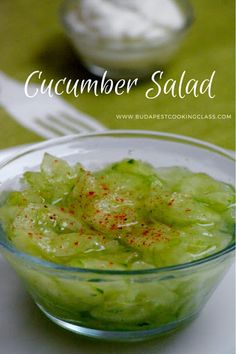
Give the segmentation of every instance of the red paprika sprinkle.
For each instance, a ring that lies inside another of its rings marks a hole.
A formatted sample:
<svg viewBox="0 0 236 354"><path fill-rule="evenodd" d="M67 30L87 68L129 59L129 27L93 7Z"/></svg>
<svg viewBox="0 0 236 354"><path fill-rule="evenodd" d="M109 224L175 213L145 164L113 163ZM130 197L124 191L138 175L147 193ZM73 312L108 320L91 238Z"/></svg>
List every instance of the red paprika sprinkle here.
<svg viewBox="0 0 236 354"><path fill-rule="evenodd" d="M114 199L118 202L124 202L124 198L123 198L118 197Z"/></svg>
<svg viewBox="0 0 236 354"><path fill-rule="evenodd" d="M111 230L117 230L117 225L113 224L111 227Z"/></svg>
<svg viewBox="0 0 236 354"><path fill-rule="evenodd" d="M175 201L175 199L171 199L171 200L168 204L168 206L172 206Z"/></svg>
<svg viewBox="0 0 236 354"><path fill-rule="evenodd" d="M95 192L94 191L90 191L86 194L89 196L94 196L95 194Z"/></svg>
<svg viewBox="0 0 236 354"><path fill-rule="evenodd" d="M105 190L109 190L109 187L105 184L101 184L102 189Z"/></svg>

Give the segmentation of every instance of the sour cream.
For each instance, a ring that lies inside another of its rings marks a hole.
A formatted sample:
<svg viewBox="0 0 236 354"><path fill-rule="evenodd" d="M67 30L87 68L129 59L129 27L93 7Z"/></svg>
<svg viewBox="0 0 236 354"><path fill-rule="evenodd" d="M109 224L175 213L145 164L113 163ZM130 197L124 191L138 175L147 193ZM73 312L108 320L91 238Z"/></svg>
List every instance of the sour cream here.
<svg viewBox="0 0 236 354"><path fill-rule="evenodd" d="M180 9L173 0L168 0L84 0L80 0L78 7L78 11L70 13L70 18L77 30L85 34L91 33L98 38L119 40L152 39L163 38L169 35L169 32L178 30L183 27L185 19Z"/></svg>
<svg viewBox="0 0 236 354"><path fill-rule="evenodd" d="M77 1L67 0L67 5L64 9L63 14L63 22L66 30L82 60L87 68L92 72L100 76L107 72L109 77L117 79L124 78L141 78L146 77L168 62L177 50L189 24L191 23L192 15L191 7L187 0L79 0Z"/></svg>

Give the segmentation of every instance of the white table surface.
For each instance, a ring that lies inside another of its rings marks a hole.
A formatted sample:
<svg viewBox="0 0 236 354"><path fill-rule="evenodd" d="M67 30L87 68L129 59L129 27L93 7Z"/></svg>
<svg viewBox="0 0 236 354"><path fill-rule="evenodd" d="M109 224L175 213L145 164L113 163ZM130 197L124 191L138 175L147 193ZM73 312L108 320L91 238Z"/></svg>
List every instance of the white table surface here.
<svg viewBox="0 0 236 354"><path fill-rule="evenodd" d="M58 327L49 321L36 307L26 292L20 281L5 260L0 255L0 354L235 354L235 268L233 265L230 270L198 318L187 327L169 336L147 342L126 344L124 343L109 343L96 341L72 334Z"/></svg>

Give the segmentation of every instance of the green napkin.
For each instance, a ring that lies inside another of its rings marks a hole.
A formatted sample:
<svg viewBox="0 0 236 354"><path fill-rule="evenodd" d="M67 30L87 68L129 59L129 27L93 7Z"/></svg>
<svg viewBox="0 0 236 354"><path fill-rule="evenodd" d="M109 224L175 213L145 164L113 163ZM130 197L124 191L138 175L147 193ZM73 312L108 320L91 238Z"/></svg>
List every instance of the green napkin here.
<svg viewBox="0 0 236 354"><path fill-rule="evenodd" d="M83 95L78 98L71 96L63 96L66 100L80 110L96 118L109 128L116 129L147 129L187 135L214 143L229 149L234 149L234 19L234 0L192 0L195 12L195 21L180 51L165 70L165 79L171 78L178 79L185 69L188 77L203 80L216 70L216 76L214 86L216 97L210 100L206 95L196 98L190 96L184 99L173 98L163 95L154 100L146 100L144 93L151 84L151 80L141 83L128 95L120 96L112 95L95 97L92 93ZM72 78L84 78L89 76L81 66L63 33L59 20L59 8L61 1L15 0L7 1L2 0L0 4L0 40L1 46L0 69L11 77L24 82L29 74L35 70L43 71L44 77L48 79ZM0 148L42 140L42 138L22 127L11 118L4 110L0 108ZM117 114L166 114L231 114L231 119L223 120L159 120L155 119L143 120L124 120L115 118Z"/></svg>

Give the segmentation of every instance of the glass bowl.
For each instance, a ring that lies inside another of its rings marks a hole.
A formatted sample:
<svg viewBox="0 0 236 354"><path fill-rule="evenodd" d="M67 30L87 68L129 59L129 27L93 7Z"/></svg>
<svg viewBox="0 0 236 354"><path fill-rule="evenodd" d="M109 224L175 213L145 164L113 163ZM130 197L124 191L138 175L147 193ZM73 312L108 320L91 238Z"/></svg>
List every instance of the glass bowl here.
<svg viewBox="0 0 236 354"><path fill-rule="evenodd" d="M98 38L95 32L82 32L78 25L79 21L74 14L78 11L78 7L80 0L65 0L61 9L61 20L65 31L84 65L89 71L98 76L102 76L106 71L108 77L115 79L138 78L142 79L147 78L154 72L158 70L169 62L176 52L193 21L193 9L188 0L174 0L183 17L183 25L177 29L168 29L167 34L163 37L153 37L149 39L131 40L115 38Z"/></svg>
<svg viewBox="0 0 236 354"><path fill-rule="evenodd" d="M175 266L132 271L123 271L84 269L62 266L42 260L19 251L10 244L5 233L0 228L0 248L7 259L23 280L38 307L55 323L73 332L101 339L123 341L131 341L147 339L171 331L195 318L199 313L228 269L233 259L234 243L219 252L200 260ZM234 159L225 150L207 143L181 136L171 134L143 131L108 131L108 132L85 135L76 135L54 139L35 145L3 162L0 167L1 199L10 190L16 188L19 178L25 170L33 170L39 166L45 152L61 157L71 163L80 162L87 168L95 170L109 163L129 157L146 161L157 167L164 166L185 166L196 172L204 172L227 183L234 184Z"/></svg>

